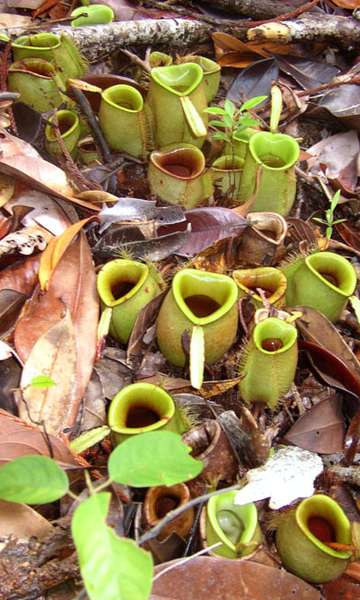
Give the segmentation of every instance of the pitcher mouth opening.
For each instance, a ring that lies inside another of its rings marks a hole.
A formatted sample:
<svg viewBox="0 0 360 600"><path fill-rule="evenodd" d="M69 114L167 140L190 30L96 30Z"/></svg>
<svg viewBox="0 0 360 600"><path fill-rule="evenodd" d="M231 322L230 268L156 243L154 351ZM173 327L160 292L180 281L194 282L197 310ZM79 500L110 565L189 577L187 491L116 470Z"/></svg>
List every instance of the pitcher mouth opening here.
<svg viewBox="0 0 360 600"><path fill-rule="evenodd" d="M297 143L292 137L285 134L274 134L266 132L260 132L255 134L250 138L249 145L250 151L255 161L270 170L279 171L283 171L289 169L295 164L299 157L300 149Z"/></svg>
<svg viewBox="0 0 360 600"><path fill-rule="evenodd" d="M172 65L165 67L157 67L151 70L151 76L156 83L178 96L186 96L192 93L202 81L203 77L203 71L201 67L195 63L184 63L179 65Z"/></svg>
<svg viewBox="0 0 360 600"><path fill-rule="evenodd" d="M343 262L345 259L335 254L323 253L318 253L307 257L305 261L309 269L323 281L329 288L346 297L350 296L354 291L356 287L356 275L351 266Z"/></svg>
<svg viewBox="0 0 360 600"><path fill-rule="evenodd" d="M193 180L201 175L205 167L205 159L201 151L195 147L193 148L180 148L171 150L166 152L156 151L152 152L150 159L153 164L156 167L166 174L181 180Z"/></svg>
<svg viewBox="0 0 360 600"><path fill-rule="evenodd" d="M54 34L50 33L42 33L28 36L22 36L16 39L13 45L16 48L24 48L29 49L33 48L37 50L41 49L45 51L50 50L56 48L60 46L60 41L59 37Z"/></svg>
<svg viewBox="0 0 360 600"><path fill-rule="evenodd" d="M58 127L62 138L66 138L75 130L79 123L79 120L76 114L69 111L66 110L62 111L58 111L57 115L58 123ZM56 136L51 124L55 122L53 117L50 122L46 127L46 137L51 141L56 141Z"/></svg>
<svg viewBox="0 0 360 600"><path fill-rule="evenodd" d="M235 155L234 156L230 155L226 155L216 159L212 165L212 168L219 171L242 171L244 166L244 159L241 158Z"/></svg>
<svg viewBox="0 0 360 600"><path fill-rule="evenodd" d="M276 318L269 317L256 325L254 332L254 341L257 349L266 354L282 353L289 349L297 340L297 331L295 327Z"/></svg>
<svg viewBox="0 0 360 600"><path fill-rule="evenodd" d="M136 88L123 84L119 84L106 89L102 93L103 99L109 104L117 108L120 108L128 112L133 113L140 112L143 108L144 102L141 94Z"/></svg>
<svg viewBox="0 0 360 600"><path fill-rule="evenodd" d="M176 303L184 315L195 325L206 325L217 320L226 314L232 307L237 299L238 292L235 282L229 278L218 274L199 271L192 269L185 269L174 276L172 288Z"/></svg>
<svg viewBox="0 0 360 600"><path fill-rule="evenodd" d="M140 289L144 283L149 273L149 267L144 264L126 260L118 259L105 264L99 273L98 278L98 291L102 301L106 306L115 307L132 298Z"/></svg>

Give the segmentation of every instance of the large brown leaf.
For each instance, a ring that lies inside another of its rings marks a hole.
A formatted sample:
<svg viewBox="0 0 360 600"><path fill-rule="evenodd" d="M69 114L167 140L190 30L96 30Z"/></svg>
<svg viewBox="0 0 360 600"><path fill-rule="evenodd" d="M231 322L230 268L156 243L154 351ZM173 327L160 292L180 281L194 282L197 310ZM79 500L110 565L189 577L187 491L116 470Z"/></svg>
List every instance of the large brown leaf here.
<svg viewBox="0 0 360 600"><path fill-rule="evenodd" d="M0 289L0 337L5 335L10 332L11 329L15 324L23 305L26 300L26 296L16 291L9 289Z"/></svg>
<svg viewBox="0 0 360 600"><path fill-rule="evenodd" d="M59 321L40 337L34 345L23 370L20 385L22 392L22 400L19 407L19 414L24 421L44 426L46 432L55 435L62 433L65 428L73 426L77 414L78 404L74 396L76 373L76 351L74 327L68 311L64 318ZM55 385L48 387L38 388L31 383L33 379L41 375L50 377Z"/></svg>
<svg viewBox="0 0 360 600"><path fill-rule="evenodd" d="M99 303L96 288L96 278L90 250L85 235L81 233L78 238L67 250L55 270L46 293L41 293L38 288L25 311L24 315L19 321L15 330L15 343L16 349L23 361L26 361L32 348L36 341L50 326L58 321L63 315L65 307L69 309L74 327L75 333L77 356L77 372L75 386L75 395L79 403L90 379L95 356Z"/></svg>
<svg viewBox="0 0 360 600"><path fill-rule="evenodd" d="M285 441L289 442L304 449L318 453L329 454L343 451L344 437L344 421L341 409L341 404L338 398L334 397L330 397L315 405L298 420L288 432L285 437Z"/></svg>
<svg viewBox="0 0 360 600"><path fill-rule="evenodd" d="M5 411L0 408L0 465L19 457L30 454L48 456L52 457L62 465L75 466L79 464L78 462L65 443L59 438L51 435L47 436L37 427L29 424Z"/></svg>
<svg viewBox="0 0 360 600"><path fill-rule="evenodd" d="M245 560L238 560L204 557L198 557L189 562L173 569L156 580L152 590L155 596L151 596L150 600L155 599L156 595L172 600L226 600L320 600L320 592L309 584L286 571ZM165 563L155 568L157 574L167 567L170 563Z"/></svg>

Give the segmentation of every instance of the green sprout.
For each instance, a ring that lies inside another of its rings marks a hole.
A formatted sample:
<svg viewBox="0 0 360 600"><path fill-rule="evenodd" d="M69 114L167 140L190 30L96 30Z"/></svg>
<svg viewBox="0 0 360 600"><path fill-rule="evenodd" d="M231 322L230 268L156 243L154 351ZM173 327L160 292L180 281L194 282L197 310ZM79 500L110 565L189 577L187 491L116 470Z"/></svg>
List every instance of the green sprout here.
<svg viewBox="0 0 360 600"><path fill-rule="evenodd" d="M322 224L326 225L326 237L329 241L332 237L333 227L337 224L346 221L346 219L340 219L334 220L334 213L339 202L340 198L340 190L338 190L329 201L329 208L324 211L325 219L314 217L313 220Z"/></svg>
<svg viewBox="0 0 360 600"><path fill-rule="evenodd" d="M249 127L258 125L258 120L252 117L249 110L261 104L268 96L258 96L245 101L238 109L232 101L226 99L224 103L224 108L217 106L210 107L204 111L220 118L210 121L209 125L217 130L213 134L213 139L225 141L226 142L232 144L234 135L237 135L247 128Z"/></svg>

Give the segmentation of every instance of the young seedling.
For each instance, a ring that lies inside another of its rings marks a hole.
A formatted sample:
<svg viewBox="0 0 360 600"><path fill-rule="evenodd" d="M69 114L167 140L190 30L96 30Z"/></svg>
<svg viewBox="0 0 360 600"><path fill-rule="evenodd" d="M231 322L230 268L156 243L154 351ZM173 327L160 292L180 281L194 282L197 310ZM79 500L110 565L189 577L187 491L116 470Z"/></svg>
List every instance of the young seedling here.
<svg viewBox="0 0 360 600"><path fill-rule="evenodd" d="M249 111L257 106L267 98L267 96L258 96L245 101L238 109L232 101L226 99L224 103L224 108L217 106L210 107L204 111L220 118L210 121L209 125L214 128L213 139L223 141L232 144L234 135L237 135L247 128L258 125L258 120L252 117Z"/></svg>
<svg viewBox="0 0 360 600"><path fill-rule="evenodd" d="M326 237L329 241L331 239L334 225L346 221L346 219L340 219L334 220L334 213L339 202L340 198L340 190L338 190L329 201L329 208L324 211L325 219L314 217L313 220L322 224L326 225Z"/></svg>

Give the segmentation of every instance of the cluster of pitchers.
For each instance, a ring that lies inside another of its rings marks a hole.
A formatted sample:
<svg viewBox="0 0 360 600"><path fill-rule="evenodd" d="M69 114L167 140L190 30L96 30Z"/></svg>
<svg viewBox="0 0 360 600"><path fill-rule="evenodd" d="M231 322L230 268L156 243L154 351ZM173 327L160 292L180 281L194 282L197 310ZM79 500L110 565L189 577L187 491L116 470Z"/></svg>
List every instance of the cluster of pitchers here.
<svg viewBox="0 0 360 600"><path fill-rule="evenodd" d="M297 141L287 135L260 131L248 128L226 145L221 155L208 166L202 148L208 134L208 117L206 109L217 93L220 81L220 67L212 60L199 56L190 56L187 62L151 68L147 93L135 83L122 83L94 91L101 98L96 103L96 110L101 128L110 148L148 161L148 180L152 194L164 201L190 209L205 203L214 194L214 185L233 206L252 200L251 211L272 211L284 215L288 214L294 201L296 189L294 166L300 156ZM71 99L67 82L84 77L87 66L73 42L64 35L60 37L52 33L41 33L36 35L19 37L13 44L14 63L9 67L8 86L10 90L20 93L20 100L41 112L47 112L65 104L67 109L57 111L56 116L61 136L70 153L74 156L80 153L84 160L91 160L97 150L89 144L88 126L79 116L75 103ZM61 152L51 124L52 116L45 132L47 150L55 155Z"/></svg>

